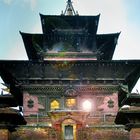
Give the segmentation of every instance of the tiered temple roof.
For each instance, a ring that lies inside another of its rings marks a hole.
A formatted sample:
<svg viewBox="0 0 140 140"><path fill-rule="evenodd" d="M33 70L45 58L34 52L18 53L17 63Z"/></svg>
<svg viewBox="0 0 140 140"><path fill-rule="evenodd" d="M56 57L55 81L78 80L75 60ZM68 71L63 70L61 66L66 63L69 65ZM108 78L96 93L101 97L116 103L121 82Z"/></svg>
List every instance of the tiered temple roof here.
<svg viewBox="0 0 140 140"><path fill-rule="evenodd" d="M108 34L97 34L97 30L98 26L99 18L100 15L94 16L81 16L77 15L73 16L65 15L58 16L54 15L44 15L40 14L43 33L44 34L35 34L21 33L25 46L29 60L41 60L60 59L64 58L68 60L74 58L72 59L99 60L111 60L117 43L118 38L120 33ZM66 54L62 56L62 53Z"/></svg>

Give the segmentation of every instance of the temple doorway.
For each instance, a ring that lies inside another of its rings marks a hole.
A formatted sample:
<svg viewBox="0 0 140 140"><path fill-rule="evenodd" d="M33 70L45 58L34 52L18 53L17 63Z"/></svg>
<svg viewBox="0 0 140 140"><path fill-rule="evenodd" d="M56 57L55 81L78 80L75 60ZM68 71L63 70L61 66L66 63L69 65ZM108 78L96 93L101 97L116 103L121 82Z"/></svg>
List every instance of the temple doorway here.
<svg viewBox="0 0 140 140"><path fill-rule="evenodd" d="M73 140L74 138L73 130L73 126L71 125L65 125L64 132L64 140Z"/></svg>
<svg viewBox="0 0 140 140"><path fill-rule="evenodd" d="M63 139L64 140L76 140L76 122L74 120L70 119L67 119L63 121L62 124Z"/></svg>

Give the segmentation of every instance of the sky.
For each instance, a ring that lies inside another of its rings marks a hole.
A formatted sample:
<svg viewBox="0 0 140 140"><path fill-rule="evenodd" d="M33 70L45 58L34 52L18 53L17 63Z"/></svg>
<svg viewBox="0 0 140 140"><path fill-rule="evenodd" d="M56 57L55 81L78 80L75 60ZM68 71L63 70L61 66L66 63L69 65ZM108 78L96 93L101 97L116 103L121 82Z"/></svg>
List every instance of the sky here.
<svg viewBox="0 0 140 140"><path fill-rule="evenodd" d="M23 42L21 36L19 32L20 31L28 33L42 33L42 31L39 13L46 15L60 15L62 10L64 11L66 6L66 0L0 0L0 60L26 60L28 59L25 51ZM140 43L139 39L140 35L140 10L139 6L140 4L140 0L72 0L73 2L74 9L78 11L79 15L96 15L100 14L100 17L98 29L98 34L102 34L111 33L121 32L116 48L113 59L121 60L123 59L127 60L130 59L140 59ZM139 80L134 90L137 89L140 91L140 80Z"/></svg>

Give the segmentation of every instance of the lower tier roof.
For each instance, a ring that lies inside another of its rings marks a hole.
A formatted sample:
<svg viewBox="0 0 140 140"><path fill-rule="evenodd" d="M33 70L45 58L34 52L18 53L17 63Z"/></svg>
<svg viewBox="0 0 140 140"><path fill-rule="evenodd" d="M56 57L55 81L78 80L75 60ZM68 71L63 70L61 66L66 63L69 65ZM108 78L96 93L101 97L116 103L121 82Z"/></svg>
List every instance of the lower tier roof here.
<svg viewBox="0 0 140 140"><path fill-rule="evenodd" d="M126 129L130 130L131 128L136 126L136 128L138 124L140 127L140 107L129 106L131 107L128 109L123 109L119 111L116 117L115 122L115 123L121 125L119 124L124 125L126 126Z"/></svg>
<svg viewBox="0 0 140 140"><path fill-rule="evenodd" d="M22 107L22 103L18 104L18 100L17 102L16 99L11 95L0 95L0 107L18 107L16 106L21 105Z"/></svg>
<svg viewBox="0 0 140 140"><path fill-rule="evenodd" d="M136 93L138 94L134 93L130 93L132 94L126 94L126 96L123 100L121 104L122 105L131 105L140 106L140 94Z"/></svg>
<svg viewBox="0 0 140 140"><path fill-rule="evenodd" d="M6 128L10 130L8 131L14 131L17 126L20 125L26 125L26 122L24 118L18 110L7 107L8 108L0 108L0 128Z"/></svg>
<svg viewBox="0 0 140 140"><path fill-rule="evenodd" d="M14 61L10 60L12 61L0 61L0 75L6 84L10 84L10 88L14 90L16 90L16 92L20 93L18 86L22 85L24 81L33 80L39 81L46 80L44 81L51 80L81 80L79 81L86 80L90 81L94 80L98 82L99 81L105 81L103 82L112 81L116 81L119 85L119 82L128 86L129 91L131 91L135 85L137 81L140 76L140 61L138 60L124 60L104 61L75 61L77 60L69 61L39 61Z"/></svg>

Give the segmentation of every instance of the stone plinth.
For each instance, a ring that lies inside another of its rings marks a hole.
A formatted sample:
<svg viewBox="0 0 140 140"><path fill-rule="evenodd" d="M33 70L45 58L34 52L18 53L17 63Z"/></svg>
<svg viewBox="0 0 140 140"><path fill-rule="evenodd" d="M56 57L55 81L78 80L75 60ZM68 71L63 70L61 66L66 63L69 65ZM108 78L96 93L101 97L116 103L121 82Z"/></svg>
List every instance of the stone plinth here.
<svg viewBox="0 0 140 140"><path fill-rule="evenodd" d="M78 140L129 140L129 132L125 130L123 126L115 125L98 125L100 126L95 126L83 128L80 130L79 128L78 135Z"/></svg>
<svg viewBox="0 0 140 140"><path fill-rule="evenodd" d="M0 129L0 140L9 140L9 133L8 129Z"/></svg>
<svg viewBox="0 0 140 140"><path fill-rule="evenodd" d="M140 140L140 128L132 128L130 132L130 140Z"/></svg>

